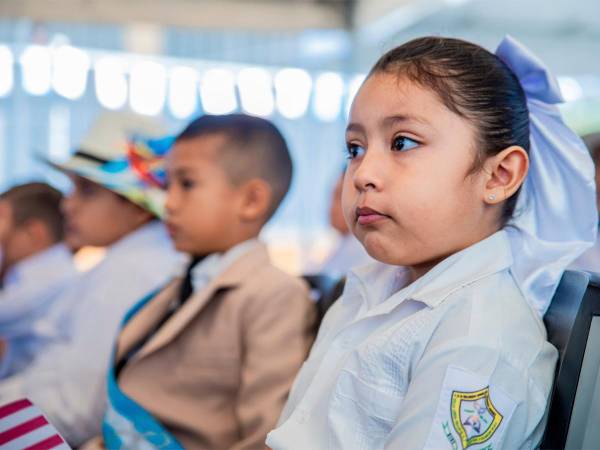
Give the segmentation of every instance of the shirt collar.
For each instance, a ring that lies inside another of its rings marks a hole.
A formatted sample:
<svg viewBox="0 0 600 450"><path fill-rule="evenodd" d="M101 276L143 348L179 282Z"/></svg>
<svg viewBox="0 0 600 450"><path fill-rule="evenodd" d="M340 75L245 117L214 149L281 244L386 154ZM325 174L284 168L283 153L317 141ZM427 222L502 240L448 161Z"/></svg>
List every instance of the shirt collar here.
<svg viewBox="0 0 600 450"><path fill-rule="evenodd" d="M423 303L431 308L435 308L455 291L480 279L498 272L510 267L513 261L509 243L505 231L501 230L487 238L445 259L416 281L407 285L409 273L407 268L376 263L372 264L350 271L348 281L348 291L357 293L367 302L369 309L376 308L386 312L390 311L408 298Z"/></svg>
<svg viewBox="0 0 600 450"><path fill-rule="evenodd" d="M72 255L69 249L63 243L59 243L52 246L43 251L31 256L16 264L7 272L4 281L4 287L14 284L21 283L27 280L36 280L40 277L47 278L52 274L55 274L66 277L73 275L75 272Z"/></svg>
<svg viewBox="0 0 600 450"><path fill-rule="evenodd" d="M191 272L192 279L192 284L194 292L198 292L220 275L236 261L242 256L258 245L260 245L258 239L250 239L236 245L224 253L214 253L206 257L193 268Z"/></svg>

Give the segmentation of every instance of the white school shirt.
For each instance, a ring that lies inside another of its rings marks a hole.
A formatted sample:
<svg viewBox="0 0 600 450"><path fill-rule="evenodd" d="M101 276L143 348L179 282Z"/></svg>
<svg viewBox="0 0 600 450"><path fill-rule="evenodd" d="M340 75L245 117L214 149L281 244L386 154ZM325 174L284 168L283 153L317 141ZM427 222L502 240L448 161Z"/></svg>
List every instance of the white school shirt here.
<svg viewBox="0 0 600 450"><path fill-rule="evenodd" d="M106 385L105 381L109 360L122 318L128 310L144 296L166 283L182 266L182 257L174 250L163 225L158 222L152 222L131 233L107 249L104 259L91 270L81 275L59 298L61 310L56 312L49 325L60 324L63 328L63 340L55 343L34 361L24 373L0 382L0 405L18 398L27 397L40 408L73 447L99 434L103 415L106 408Z"/></svg>
<svg viewBox="0 0 600 450"><path fill-rule="evenodd" d="M7 271L0 294L0 338L6 342L7 350L0 362L0 378L4 378L24 369L40 351L56 337L36 329L39 323L43 323L51 308L55 307L57 298L61 292L77 275L70 250L63 244L57 244L20 262Z"/></svg>
<svg viewBox="0 0 600 450"><path fill-rule="evenodd" d="M417 281L406 287L407 270L378 263L350 273L344 294L325 317L314 347L296 379L278 425L268 436L266 444L274 450L362 450L463 449L531 449L540 441L544 428L546 404L552 386L557 350L546 341L546 332L541 320L525 300L510 271L512 256L505 231L500 232L444 260Z"/></svg>
<svg viewBox="0 0 600 450"><path fill-rule="evenodd" d="M590 248L584 253L571 265L570 269L575 270L579 270L600 273L600 239L597 238L594 246Z"/></svg>

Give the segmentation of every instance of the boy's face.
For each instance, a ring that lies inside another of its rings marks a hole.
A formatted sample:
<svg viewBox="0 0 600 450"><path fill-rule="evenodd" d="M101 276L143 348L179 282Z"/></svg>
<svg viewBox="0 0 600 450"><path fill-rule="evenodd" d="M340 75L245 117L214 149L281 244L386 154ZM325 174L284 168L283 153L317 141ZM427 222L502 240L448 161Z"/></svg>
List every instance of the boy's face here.
<svg viewBox="0 0 600 450"><path fill-rule="evenodd" d="M62 207L65 217L65 240L68 246L75 250L85 246L97 246L102 247L111 245L138 227L145 221L142 217L148 214L140 210L140 208L111 191L99 185L79 176L70 176L73 188L69 195L62 200Z"/></svg>
<svg viewBox="0 0 600 450"><path fill-rule="evenodd" d="M349 229L345 219L342 207L342 199L343 177L340 177L336 183L332 196L331 201L329 214L330 222L331 226L343 235L347 235L349 233Z"/></svg>
<svg viewBox="0 0 600 450"><path fill-rule="evenodd" d="M227 250L238 241L237 234L240 227L239 213L242 200L241 189L233 185L217 157L219 151L225 144L225 138L217 133L178 141L167 157L168 192L166 206L166 223L177 250L198 256Z"/></svg>
<svg viewBox="0 0 600 450"><path fill-rule="evenodd" d="M445 107L433 92L396 75L382 73L371 76L361 88L352 106L346 137L349 153L356 155L350 160L345 177L342 202L346 219L351 229L372 257L388 264L418 267L431 267L444 258L482 239L485 205L482 196L484 181L480 173L469 175L475 156L475 135L470 123Z"/></svg>
<svg viewBox="0 0 600 450"><path fill-rule="evenodd" d="M14 223L12 206L9 200L0 200L0 244L4 247L12 232L14 227Z"/></svg>
<svg viewBox="0 0 600 450"><path fill-rule="evenodd" d="M14 208L10 200L0 200L0 246L2 254L2 267L7 268L41 251L47 246L51 245L49 238L50 231L47 227L41 220L32 218L21 223L16 222Z"/></svg>
<svg viewBox="0 0 600 450"><path fill-rule="evenodd" d="M4 267L12 265L21 259L22 255L29 254L32 246L31 239L26 231L27 223L20 227L15 224L14 217L13 208L9 200L0 200L0 247L2 251L2 262Z"/></svg>

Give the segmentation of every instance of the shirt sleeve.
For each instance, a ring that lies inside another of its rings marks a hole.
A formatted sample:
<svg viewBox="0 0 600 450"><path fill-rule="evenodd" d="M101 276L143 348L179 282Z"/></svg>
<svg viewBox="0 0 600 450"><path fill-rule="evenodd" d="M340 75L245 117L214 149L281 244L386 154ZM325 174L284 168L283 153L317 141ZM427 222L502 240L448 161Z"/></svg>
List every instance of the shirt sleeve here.
<svg viewBox="0 0 600 450"><path fill-rule="evenodd" d="M245 351L241 376L241 384L235 408L241 431L241 439L230 450L253 449L264 449L266 435L275 426L288 394L293 381L306 356L312 337L310 330L315 313L313 303L309 300L307 289L294 285L266 294L266 301L254 303L245 318L244 343Z"/></svg>
<svg viewBox="0 0 600 450"><path fill-rule="evenodd" d="M537 380L535 374L542 365L553 374L555 356L551 348L544 348L530 369L519 369L502 358L499 350L471 344L461 339L447 344L423 358L412 375L402 406L400 414L385 444L385 449L420 449L433 450L469 448L473 450L494 449L532 449L541 439L549 386L544 386L544 376Z"/></svg>
<svg viewBox="0 0 600 450"><path fill-rule="evenodd" d="M42 305L58 294L60 286L41 286L40 284L24 283L0 291L0 333L5 337L12 337L18 335L22 332L23 326L21 322L24 319L32 319L36 318L35 311Z"/></svg>

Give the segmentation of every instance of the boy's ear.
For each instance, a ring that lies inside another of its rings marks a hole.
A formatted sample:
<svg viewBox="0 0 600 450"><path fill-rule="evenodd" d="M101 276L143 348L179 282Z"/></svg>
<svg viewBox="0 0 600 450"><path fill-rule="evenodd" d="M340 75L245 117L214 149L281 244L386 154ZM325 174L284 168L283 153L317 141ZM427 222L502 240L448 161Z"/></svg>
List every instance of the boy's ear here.
<svg viewBox="0 0 600 450"><path fill-rule="evenodd" d="M529 165L529 158L526 151L521 146L512 146L487 159L485 166L485 171L487 177L484 189L484 201L491 205L501 203L510 197L517 191L524 181L528 171Z"/></svg>
<svg viewBox="0 0 600 450"><path fill-rule="evenodd" d="M265 217L270 209L273 198L272 190L269 184L264 180L256 178L248 181L241 186L241 200L239 212L239 216L242 221L253 221Z"/></svg>

